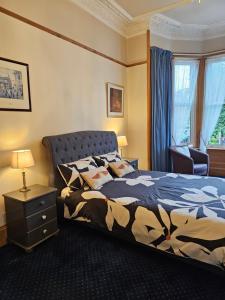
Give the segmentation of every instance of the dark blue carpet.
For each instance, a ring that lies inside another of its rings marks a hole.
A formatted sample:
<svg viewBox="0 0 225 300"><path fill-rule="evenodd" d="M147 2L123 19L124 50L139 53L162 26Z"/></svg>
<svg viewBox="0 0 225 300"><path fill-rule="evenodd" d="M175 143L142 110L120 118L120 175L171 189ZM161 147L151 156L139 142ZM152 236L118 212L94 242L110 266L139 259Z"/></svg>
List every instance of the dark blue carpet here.
<svg viewBox="0 0 225 300"><path fill-rule="evenodd" d="M126 243L86 228L80 225L70 223L64 225L58 236L52 238L40 245L32 253L27 254L15 246L9 245L0 249L0 300L16 299L25 300L42 299L53 300L60 299L153 299L168 299L205 299L220 300L225 299L225 277L168 257L164 255L150 251L144 248Z"/></svg>

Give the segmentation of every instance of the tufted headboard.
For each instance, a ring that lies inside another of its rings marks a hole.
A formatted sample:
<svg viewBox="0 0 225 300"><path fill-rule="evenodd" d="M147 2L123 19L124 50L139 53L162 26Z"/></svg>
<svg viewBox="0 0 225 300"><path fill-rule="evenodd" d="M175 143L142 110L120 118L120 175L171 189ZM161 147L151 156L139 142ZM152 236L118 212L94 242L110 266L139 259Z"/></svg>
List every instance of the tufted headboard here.
<svg viewBox="0 0 225 300"><path fill-rule="evenodd" d="M88 156L103 154L117 150L118 150L118 145L116 136L115 132L109 131L82 131L71 133L44 137L42 141L43 145L47 148L48 152L48 158L50 162L50 184L58 189L59 193L65 185L58 171L57 166L58 164L72 162Z"/></svg>

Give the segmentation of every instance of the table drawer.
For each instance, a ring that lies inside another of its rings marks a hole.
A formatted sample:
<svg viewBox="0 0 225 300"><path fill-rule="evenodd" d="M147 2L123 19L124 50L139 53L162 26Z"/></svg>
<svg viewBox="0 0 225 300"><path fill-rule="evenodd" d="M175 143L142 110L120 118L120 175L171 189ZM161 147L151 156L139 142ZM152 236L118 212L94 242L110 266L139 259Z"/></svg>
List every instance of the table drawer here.
<svg viewBox="0 0 225 300"><path fill-rule="evenodd" d="M26 234L26 246L29 247L33 246L35 244L40 242L46 238L50 235L54 233L58 230L57 224L57 220L55 219L50 222Z"/></svg>
<svg viewBox="0 0 225 300"><path fill-rule="evenodd" d="M40 197L26 203L25 206L25 212L26 216L28 216L38 212L47 208L54 205L56 202L56 193L52 193L48 194L44 197Z"/></svg>
<svg viewBox="0 0 225 300"><path fill-rule="evenodd" d="M27 229L27 231L31 231L38 227L39 227L51 221L51 220L56 218L56 207L55 205L48 208L28 217L26 217Z"/></svg>

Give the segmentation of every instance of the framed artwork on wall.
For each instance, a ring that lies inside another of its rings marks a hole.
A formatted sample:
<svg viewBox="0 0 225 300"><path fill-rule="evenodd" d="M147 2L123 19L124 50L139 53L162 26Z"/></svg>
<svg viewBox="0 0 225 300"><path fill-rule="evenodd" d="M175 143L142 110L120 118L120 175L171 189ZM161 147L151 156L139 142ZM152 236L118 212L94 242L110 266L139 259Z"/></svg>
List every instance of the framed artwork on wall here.
<svg viewBox="0 0 225 300"><path fill-rule="evenodd" d="M124 88L121 86L115 84L109 83L107 83L107 116L110 117L124 117Z"/></svg>
<svg viewBox="0 0 225 300"><path fill-rule="evenodd" d="M28 64L12 60L0 57L0 110L5 111L26 111L30 112L31 110L30 83L29 85L29 66Z"/></svg>

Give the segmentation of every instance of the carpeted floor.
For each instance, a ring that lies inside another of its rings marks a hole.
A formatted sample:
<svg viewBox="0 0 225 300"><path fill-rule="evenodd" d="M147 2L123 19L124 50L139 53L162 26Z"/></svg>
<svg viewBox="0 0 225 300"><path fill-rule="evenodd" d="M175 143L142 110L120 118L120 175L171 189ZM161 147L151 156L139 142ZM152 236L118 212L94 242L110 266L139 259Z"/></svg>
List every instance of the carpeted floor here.
<svg viewBox="0 0 225 300"><path fill-rule="evenodd" d="M225 299L225 277L206 271L202 269L148 250L143 248L120 241L79 225L69 223L64 226L57 237L52 238L40 245L32 253L27 254L15 246L9 245L0 249L0 300L16 299L25 300L42 299L46 300L57 299L72 299L76 300L83 299L163 299L186 299L190 300L199 299L211 299L220 300Z"/></svg>

